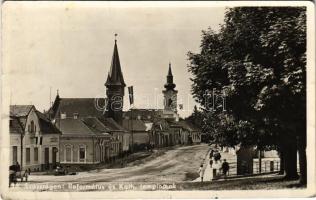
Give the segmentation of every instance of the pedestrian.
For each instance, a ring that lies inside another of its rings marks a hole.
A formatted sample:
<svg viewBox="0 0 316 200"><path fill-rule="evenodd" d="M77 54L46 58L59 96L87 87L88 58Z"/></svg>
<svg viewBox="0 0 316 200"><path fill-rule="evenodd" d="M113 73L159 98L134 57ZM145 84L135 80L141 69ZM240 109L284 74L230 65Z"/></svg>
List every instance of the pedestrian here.
<svg viewBox="0 0 316 200"><path fill-rule="evenodd" d="M223 163L222 164L222 168L223 174L226 178L226 176L229 171L229 164L226 160L225 158Z"/></svg>
<svg viewBox="0 0 316 200"><path fill-rule="evenodd" d="M16 171L21 171L21 168L19 162L16 162L15 172Z"/></svg>
<svg viewBox="0 0 316 200"><path fill-rule="evenodd" d="M221 162L219 159L216 163L215 168L218 176L219 174L220 176L221 166Z"/></svg>
<svg viewBox="0 0 316 200"><path fill-rule="evenodd" d="M213 159L211 157L209 164L210 164L210 168L212 168L213 163Z"/></svg>
<svg viewBox="0 0 316 200"><path fill-rule="evenodd" d="M221 155L218 151L214 153L214 159L216 162L220 160L221 159Z"/></svg>
<svg viewBox="0 0 316 200"><path fill-rule="evenodd" d="M212 159L213 157L214 152L213 148L210 152L209 158Z"/></svg>
<svg viewBox="0 0 316 200"><path fill-rule="evenodd" d="M202 183L203 181L203 164L201 164L199 169L198 172L200 176L201 180Z"/></svg>

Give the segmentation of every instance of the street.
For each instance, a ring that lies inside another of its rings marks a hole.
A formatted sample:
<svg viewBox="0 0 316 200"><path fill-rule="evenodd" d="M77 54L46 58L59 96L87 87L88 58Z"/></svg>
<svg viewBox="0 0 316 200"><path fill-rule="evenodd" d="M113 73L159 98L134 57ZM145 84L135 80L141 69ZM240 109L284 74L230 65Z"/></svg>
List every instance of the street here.
<svg viewBox="0 0 316 200"><path fill-rule="evenodd" d="M192 146L178 147L172 150L168 150L162 155L152 159L146 163L135 166L127 167L123 168L109 169L94 170L87 172L81 172L76 175L57 176L49 175L32 175L28 178L30 183L66 182L169 182L190 181L194 179L198 176L197 170L208 152L209 148L208 144L201 144Z"/></svg>

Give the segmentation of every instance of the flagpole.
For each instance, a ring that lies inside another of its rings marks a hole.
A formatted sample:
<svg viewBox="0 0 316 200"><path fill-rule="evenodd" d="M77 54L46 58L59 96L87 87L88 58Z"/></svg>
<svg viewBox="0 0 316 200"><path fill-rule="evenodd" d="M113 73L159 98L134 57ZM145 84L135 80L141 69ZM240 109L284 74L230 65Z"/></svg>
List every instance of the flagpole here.
<svg viewBox="0 0 316 200"><path fill-rule="evenodd" d="M134 145L133 130L133 109L131 105L131 125L132 125L131 130L132 142L131 151L133 154L134 150Z"/></svg>
<svg viewBox="0 0 316 200"><path fill-rule="evenodd" d="M131 130L132 143L131 148L131 153L135 152L134 151L134 144L133 129L133 111L134 101L133 90L133 86L129 86L128 89L129 94L130 106L131 106L130 111L131 112L130 116L131 124L132 126L130 130Z"/></svg>

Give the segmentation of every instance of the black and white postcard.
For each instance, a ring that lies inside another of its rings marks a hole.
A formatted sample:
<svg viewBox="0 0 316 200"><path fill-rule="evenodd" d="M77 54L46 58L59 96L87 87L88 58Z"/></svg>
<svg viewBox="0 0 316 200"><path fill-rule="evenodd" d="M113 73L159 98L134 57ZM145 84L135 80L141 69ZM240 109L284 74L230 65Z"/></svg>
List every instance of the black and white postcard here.
<svg viewBox="0 0 316 200"><path fill-rule="evenodd" d="M6 199L95 199L132 198L145 199L186 198L197 199L201 198L308 197L315 195L315 26L314 4L307 1L255 1L169 2L53 1L7 1L2 4L1 111L1 198Z"/></svg>

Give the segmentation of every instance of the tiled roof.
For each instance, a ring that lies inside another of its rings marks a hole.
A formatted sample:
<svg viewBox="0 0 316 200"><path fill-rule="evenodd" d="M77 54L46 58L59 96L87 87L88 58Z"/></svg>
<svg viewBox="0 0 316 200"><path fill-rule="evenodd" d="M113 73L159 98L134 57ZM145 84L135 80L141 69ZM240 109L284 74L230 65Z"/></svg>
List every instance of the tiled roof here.
<svg viewBox="0 0 316 200"><path fill-rule="evenodd" d="M172 127L180 128L183 126L181 124L176 121L168 121L168 122L171 128Z"/></svg>
<svg viewBox="0 0 316 200"><path fill-rule="evenodd" d="M104 124L100 122L97 118L93 117L89 117L87 118L83 118L81 119L85 125L89 128L96 134L108 135L111 136L107 133L111 131L110 130L108 127L104 126Z"/></svg>
<svg viewBox="0 0 316 200"><path fill-rule="evenodd" d="M18 117L19 120L24 130L26 128L27 116L22 116L24 117Z"/></svg>
<svg viewBox="0 0 316 200"><path fill-rule="evenodd" d="M34 106L32 105L10 105L10 116L19 117L26 117Z"/></svg>
<svg viewBox="0 0 316 200"><path fill-rule="evenodd" d="M59 119L56 120L56 125L58 125L62 133L62 135L83 136L106 136L110 137L111 136L109 133L109 129L100 122L97 118L93 117L87 117L89 118L85 118L75 119L73 118Z"/></svg>
<svg viewBox="0 0 316 200"><path fill-rule="evenodd" d="M156 119L154 122L154 128L160 130L160 131L164 131L169 130L169 125L167 121L168 120L162 119Z"/></svg>
<svg viewBox="0 0 316 200"><path fill-rule="evenodd" d="M134 120L124 119L122 124L125 129L136 131L147 131L147 127L143 121L141 120Z"/></svg>
<svg viewBox="0 0 316 200"><path fill-rule="evenodd" d="M200 131L198 128L191 123L187 121L183 120L180 121L176 123L180 125L185 129L191 131Z"/></svg>
<svg viewBox="0 0 316 200"><path fill-rule="evenodd" d="M84 124L84 122L79 119L67 118L65 119L58 119L56 120L56 124L61 131L62 133L62 135L78 135L91 136L95 135L93 131Z"/></svg>
<svg viewBox="0 0 316 200"><path fill-rule="evenodd" d="M27 119L28 115L30 112L34 107L33 105L10 105L10 117L14 117L17 118L21 125L23 130L25 129Z"/></svg>
<svg viewBox="0 0 316 200"><path fill-rule="evenodd" d="M73 114L78 114L80 118L83 117L96 117L103 116L103 111L96 107L104 107L105 103L105 99L103 98L98 99L94 98L56 98L56 99L52 107L49 111L49 114L50 112L52 118L58 118L60 113L65 113L67 118L68 117L72 117L75 115Z"/></svg>
<svg viewBox="0 0 316 200"><path fill-rule="evenodd" d="M57 133L61 133L59 129L42 113L38 111L36 111L36 113L38 117L39 121L40 129L43 134Z"/></svg>
<svg viewBox="0 0 316 200"><path fill-rule="evenodd" d="M126 132L127 130L116 122L111 118L100 117L98 118L108 129L109 127L110 131Z"/></svg>
<svg viewBox="0 0 316 200"><path fill-rule="evenodd" d="M10 117L10 121L9 128L10 133L15 133L22 134L23 132L23 128L21 123L20 123L18 118L14 117Z"/></svg>
<svg viewBox="0 0 316 200"><path fill-rule="evenodd" d="M125 112L123 112L123 117L129 117L131 120L131 116L133 119L137 119L139 115L141 118L141 120L152 120L154 118L158 118L162 116L163 112L163 110L161 109L133 109L132 112L132 114L130 110ZM149 117L151 118L148 118Z"/></svg>

